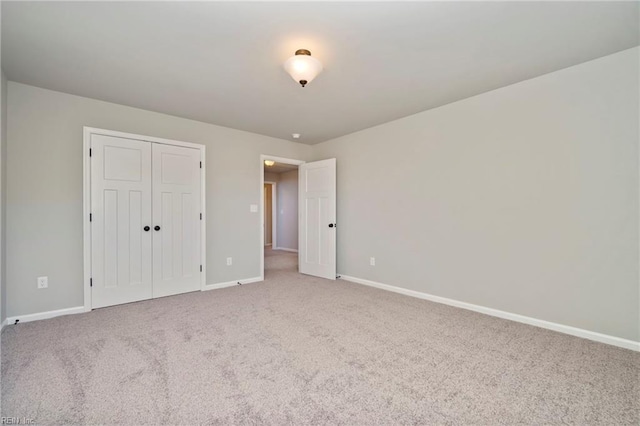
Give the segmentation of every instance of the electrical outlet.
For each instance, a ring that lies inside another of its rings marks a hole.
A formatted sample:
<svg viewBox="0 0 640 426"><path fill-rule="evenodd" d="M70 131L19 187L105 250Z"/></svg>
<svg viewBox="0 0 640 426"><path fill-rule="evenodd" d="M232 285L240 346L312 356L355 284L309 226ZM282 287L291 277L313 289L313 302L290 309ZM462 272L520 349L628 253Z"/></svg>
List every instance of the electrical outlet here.
<svg viewBox="0 0 640 426"><path fill-rule="evenodd" d="M48 288L48 277L44 276L46 277L38 277L37 280L37 288L40 289Z"/></svg>
<svg viewBox="0 0 640 426"><path fill-rule="evenodd" d="M232 257L228 257L226 260L226 264L227 266L231 266L232 264Z"/></svg>
<svg viewBox="0 0 640 426"><path fill-rule="evenodd" d="M370 257L370 266L375 266L375 263L376 265L375 257Z"/></svg>

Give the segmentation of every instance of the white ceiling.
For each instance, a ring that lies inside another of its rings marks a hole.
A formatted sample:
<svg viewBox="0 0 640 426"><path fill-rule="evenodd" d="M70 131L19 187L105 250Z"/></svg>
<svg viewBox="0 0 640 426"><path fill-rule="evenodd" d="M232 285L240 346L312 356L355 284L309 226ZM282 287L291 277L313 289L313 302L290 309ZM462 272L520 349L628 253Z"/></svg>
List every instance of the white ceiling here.
<svg viewBox="0 0 640 426"><path fill-rule="evenodd" d="M276 162L273 166L264 166L264 172L267 173L273 173L278 174L298 169L297 165L288 164Z"/></svg>
<svg viewBox="0 0 640 426"><path fill-rule="evenodd" d="M302 133L301 143L313 144L638 45L639 2L435 2L321 3L141 2L2 2L2 65L9 80L291 140L291 133ZM307 48L324 64L325 70L303 90L282 69L283 62L298 48Z"/></svg>

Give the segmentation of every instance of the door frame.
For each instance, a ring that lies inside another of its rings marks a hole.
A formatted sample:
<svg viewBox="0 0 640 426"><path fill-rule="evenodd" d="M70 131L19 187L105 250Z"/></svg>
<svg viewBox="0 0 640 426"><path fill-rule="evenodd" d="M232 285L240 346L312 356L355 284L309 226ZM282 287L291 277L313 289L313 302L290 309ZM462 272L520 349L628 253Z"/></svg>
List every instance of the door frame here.
<svg viewBox="0 0 640 426"><path fill-rule="evenodd" d="M271 185L272 209L272 235L271 237L272 241L271 245L273 249L277 249L277 215L276 217L277 211L277 182L271 181L264 181L264 185Z"/></svg>
<svg viewBox="0 0 640 426"><path fill-rule="evenodd" d="M260 276L261 280L264 280L264 210L264 184L265 182L264 177L265 169L264 160L271 160L282 163L300 166L302 164L306 163L305 161L280 157L265 154L261 154L260 157L259 169L260 175L260 192L259 217L260 249L259 247L260 261Z"/></svg>
<svg viewBox="0 0 640 426"><path fill-rule="evenodd" d="M136 140L141 141L198 149L200 153L201 169L201 209L202 213L200 243L200 258L202 269L200 280L201 291L205 290L206 282L206 190L205 186L206 178L206 153L204 145L155 137L84 126L83 131L83 270L84 312L92 311L91 294L91 274L92 270L91 259L91 224L90 220L91 208L91 166L90 153L91 135L95 134Z"/></svg>

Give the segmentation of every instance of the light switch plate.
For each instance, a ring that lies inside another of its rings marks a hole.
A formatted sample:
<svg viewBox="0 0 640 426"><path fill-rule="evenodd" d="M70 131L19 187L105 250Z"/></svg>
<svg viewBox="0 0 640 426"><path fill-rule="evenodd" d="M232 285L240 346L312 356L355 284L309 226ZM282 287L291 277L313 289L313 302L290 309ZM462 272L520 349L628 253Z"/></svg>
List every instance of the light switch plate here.
<svg viewBox="0 0 640 426"><path fill-rule="evenodd" d="M256 204L251 204L250 207L250 212L254 213L258 212L258 205Z"/></svg>
<svg viewBox="0 0 640 426"><path fill-rule="evenodd" d="M37 288L39 289L48 288L48 277L44 276L46 277L38 277L37 280Z"/></svg>

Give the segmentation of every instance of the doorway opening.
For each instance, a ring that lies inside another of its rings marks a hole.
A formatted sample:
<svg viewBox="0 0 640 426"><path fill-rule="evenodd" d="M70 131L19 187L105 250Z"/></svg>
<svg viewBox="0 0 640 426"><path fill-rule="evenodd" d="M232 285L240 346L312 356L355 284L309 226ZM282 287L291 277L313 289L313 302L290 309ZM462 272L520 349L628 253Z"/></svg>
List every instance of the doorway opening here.
<svg viewBox="0 0 640 426"><path fill-rule="evenodd" d="M261 160L261 204L260 215L262 224L261 259L262 278L264 279L266 270L268 275L269 268L285 268L298 271L298 195L298 167L305 162L297 160L262 155Z"/></svg>

